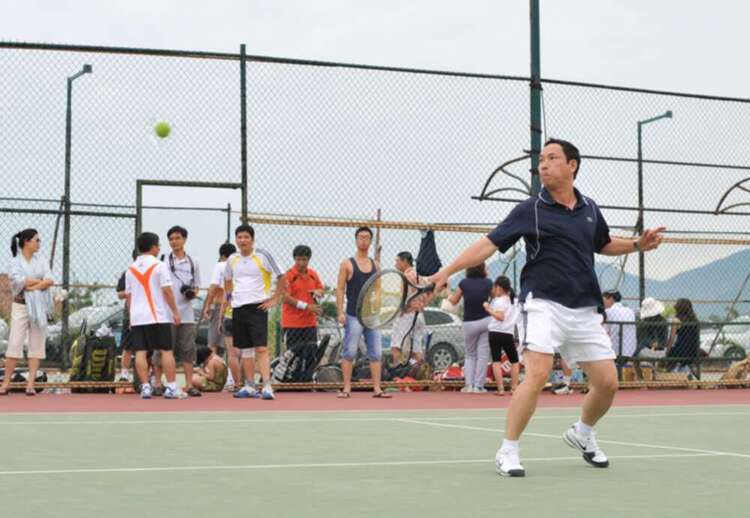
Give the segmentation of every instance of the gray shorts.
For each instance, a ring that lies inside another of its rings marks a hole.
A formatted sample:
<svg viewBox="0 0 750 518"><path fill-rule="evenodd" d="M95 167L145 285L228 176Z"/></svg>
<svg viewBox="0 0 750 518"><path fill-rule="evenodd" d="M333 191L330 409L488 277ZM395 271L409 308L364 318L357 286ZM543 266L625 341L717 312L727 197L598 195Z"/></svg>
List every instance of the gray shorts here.
<svg viewBox="0 0 750 518"><path fill-rule="evenodd" d="M220 313L220 305L216 305L211 309L208 333L208 341L207 345L210 347L224 347L223 332L222 334L221 325L222 321Z"/></svg>
<svg viewBox="0 0 750 518"><path fill-rule="evenodd" d="M176 363L195 363L197 350L196 341L196 323L185 323L178 326L172 326L173 351L175 356ZM159 351L155 351L153 358L154 365L161 367L161 355Z"/></svg>

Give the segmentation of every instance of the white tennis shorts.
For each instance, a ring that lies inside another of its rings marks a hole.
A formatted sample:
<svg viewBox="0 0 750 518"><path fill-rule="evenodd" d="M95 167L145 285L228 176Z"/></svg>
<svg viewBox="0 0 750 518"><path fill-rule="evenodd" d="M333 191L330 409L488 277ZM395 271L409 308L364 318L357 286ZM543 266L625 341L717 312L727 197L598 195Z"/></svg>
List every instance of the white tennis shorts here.
<svg viewBox="0 0 750 518"><path fill-rule="evenodd" d="M521 348L545 354L554 354L557 349L563 358L571 366L581 362L608 360L616 358L610 339L603 326L603 316L598 312L596 307L570 308L546 299L534 299L530 293L523 305L519 325Z"/></svg>

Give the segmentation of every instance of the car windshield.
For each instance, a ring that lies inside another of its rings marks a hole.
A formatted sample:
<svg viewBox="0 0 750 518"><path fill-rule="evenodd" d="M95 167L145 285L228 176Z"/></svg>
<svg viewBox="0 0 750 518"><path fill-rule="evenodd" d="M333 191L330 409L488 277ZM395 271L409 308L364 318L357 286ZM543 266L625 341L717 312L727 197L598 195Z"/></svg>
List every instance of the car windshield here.
<svg viewBox="0 0 750 518"><path fill-rule="evenodd" d="M115 306L91 306L89 307L82 308L71 314L69 318L69 326L72 328L80 328L84 318L87 322L88 326L99 325L118 313L122 308Z"/></svg>
<svg viewBox="0 0 750 518"><path fill-rule="evenodd" d="M87 319L90 314L97 308L95 307L84 307L70 314L69 319L69 326L75 328L80 327L84 319Z"/></svg>

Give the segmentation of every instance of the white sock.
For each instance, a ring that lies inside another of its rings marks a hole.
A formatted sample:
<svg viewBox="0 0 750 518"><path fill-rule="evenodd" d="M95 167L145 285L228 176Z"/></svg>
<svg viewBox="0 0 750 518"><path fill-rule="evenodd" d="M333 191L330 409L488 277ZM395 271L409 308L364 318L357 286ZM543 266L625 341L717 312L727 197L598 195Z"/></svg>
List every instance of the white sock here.
<svg viewBox="0 0 750 518"><path fill-rule="evenodd" d="M151 387L152 386L148 383L144 383L142 384L141 385L141 390L142 390L147 387L150 389Z"/></svg>
<svg viewBox="0 0 750 518"><path fill-rule="evenodd" d="M129 376L129 371L127 368L123 368L121 371L121 377L124 378L128 378Z"/></svg>
<svg viewBox="0 0 750 518"><path fill-rule="evenodd" d="M250 389L253 390L255 390L255 383L248 380L245 382L245 386Z"/></svg>
<svg viewBox="0 0 750 518"><path fill-rule="evenodd" d="M575 424L575 428L577 432L585 437L587 437L591 435L593 431L593 427L590 426L584 423L580 420L578 420Z"/></svg>
<svg viewBox="0 0 750 518"><path fill-rule="evenodd" d="M519 451L519 441L517 440L513 440L503 439L502 445L501 446L501 450L504 450Z"/></svg>
<svg viewBox="0 0 750 518"><path fill-rule="evenodd" d="M565 376L564 374L563 379L563 383L566 385L570 385L571 377L572 376Z"/></svg>
<svg viewBox="0 0 750 518"><path fill-rule="evenodd" d="M167 388L171 390L176 392L177 390L177 383L175 382L171 382L167 383Z"/></svg>
<svg viewBox="0 0 750 518"><path fill-rule="evenodd" d="M272 386L270 381L265 383L263 389L266 390L272 390Z"/></svg>

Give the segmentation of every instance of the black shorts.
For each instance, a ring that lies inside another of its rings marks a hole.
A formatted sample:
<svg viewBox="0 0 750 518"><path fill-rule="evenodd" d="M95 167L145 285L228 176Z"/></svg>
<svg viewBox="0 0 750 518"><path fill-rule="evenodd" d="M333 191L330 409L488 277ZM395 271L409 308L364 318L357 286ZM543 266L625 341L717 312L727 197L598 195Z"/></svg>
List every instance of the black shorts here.
<svg viewBox="0 0 750 518"><path fill-rule="evenodd" d="M306 328L284 328L284 332L286 340L286 348L289 350L300 345L312 344L317 345L317 327L308 327Z"/></svg>
<svg viewBox="0 0 750 518"><path fill-rule="evenodd" d="M232 318L232 334L234 343L234 347L241 349L253 348L267 345L268 335L268 312L259 308L260 304L248 304L233 309Z"/></svg>
<svg viewBox="0 0 750 518"><path fill-rule="evenodd" d="M489 331L489 338L492 361L495 362L500 362L504 350L511 364L519 363L518 353L515 344L514 335L507 333L495 332Z"/></svg>
<svg viewBox="0 0 750 518"><path fill-rule="evenodd" d="M132 334L129 322L123 322L123 330L121 335L120 344L121 351L133 351Z"/></svg>
<svg viewBox="0 0 750 518"><path fill-rule="evenodd" d="M153 324L138 326L132 326L130 332L131 350L136 351L172 351L172 324L166 323Z"/></svg>

